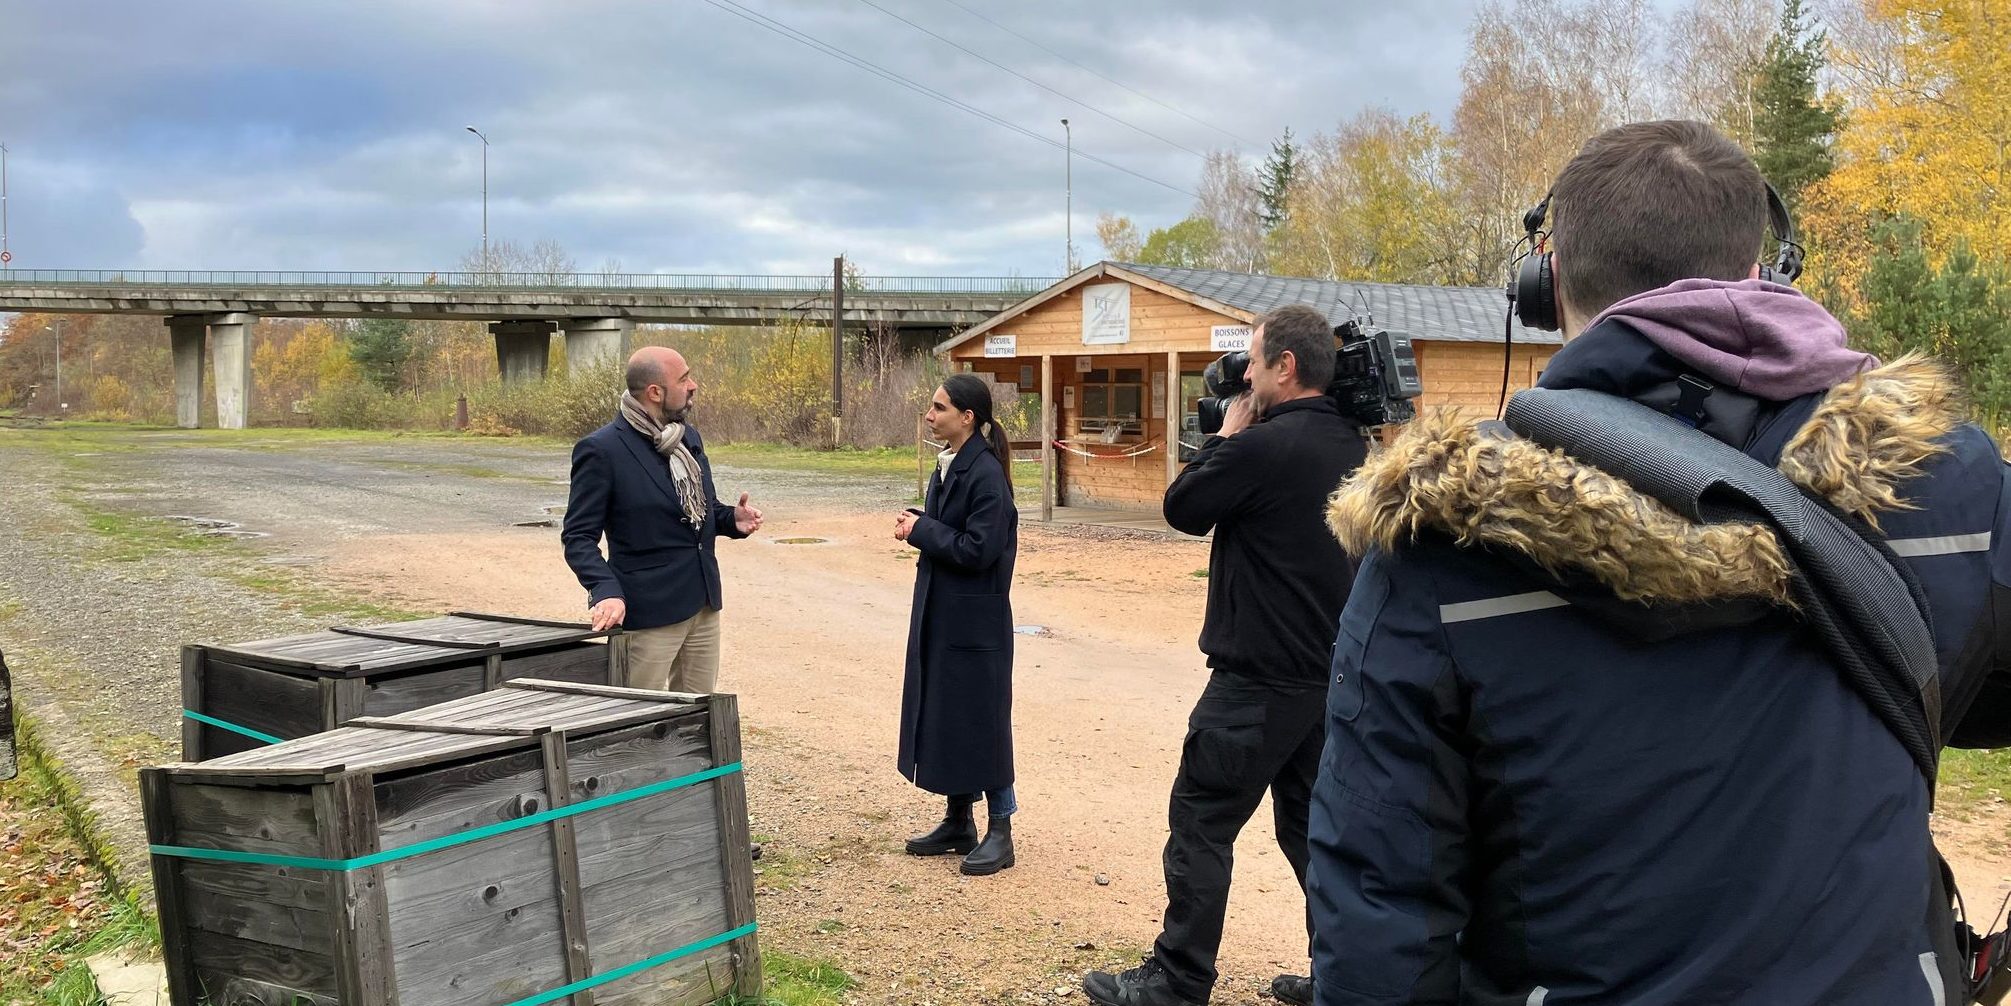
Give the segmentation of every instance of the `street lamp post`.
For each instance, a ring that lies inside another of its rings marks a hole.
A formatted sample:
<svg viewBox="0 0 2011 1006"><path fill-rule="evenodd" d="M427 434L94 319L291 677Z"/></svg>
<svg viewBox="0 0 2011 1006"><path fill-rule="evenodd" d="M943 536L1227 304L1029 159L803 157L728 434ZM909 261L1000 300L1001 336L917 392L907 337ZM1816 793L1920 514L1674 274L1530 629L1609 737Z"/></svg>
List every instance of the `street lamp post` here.
<svg viewBox="0 0 2011 1006"><path fill-rule="evenodd" d="M489 144L487 136L470 124L465 130L476 135L482 142L483 147L482 154L482 264L485 271L489 269L491 264L489 259L487 217L487 155Z"/></svg>
<svg viewBox="0 0 2011 1006"><path fill-rule="evenodd" d="M1074 273L1076 266L1073 252L1072 235L1072 132L1069 119L1063 117L1060 121L1064 128L1065 138L1065 272Z"/></svg>

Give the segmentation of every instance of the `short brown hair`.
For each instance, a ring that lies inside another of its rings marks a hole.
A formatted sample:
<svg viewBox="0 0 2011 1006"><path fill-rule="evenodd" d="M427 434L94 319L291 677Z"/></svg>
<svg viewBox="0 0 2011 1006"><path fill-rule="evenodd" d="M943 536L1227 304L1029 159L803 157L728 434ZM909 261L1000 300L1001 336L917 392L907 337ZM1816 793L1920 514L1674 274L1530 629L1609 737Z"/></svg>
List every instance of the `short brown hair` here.
<svg viewBox="0 0 2011 1006"><path fill-rule="evenodd" d="M1336 354L1336 344L1332 326L1324 314L1309 305L1297 304L1277 308L1260 316L1253 325L1253 331L1263 329L1263 361L1266 366L1276 366L1284 351L1293 352L1297 365L1297 380L1301 388L1312 391L1324 391L1332 380Z"/></svg>
<svg viewBox="0 0 2011 1006"><path fill-rule="evenodd" d="M1558 176L1551 194L1552 233L1560 263L1558 283L1576 310L1592 315L1625 298L1693 277L1733 281L1749 278L1765 238L1766 183L1746 151L1708 124L1683 119L1626 124L1591 138Z"/></svg>

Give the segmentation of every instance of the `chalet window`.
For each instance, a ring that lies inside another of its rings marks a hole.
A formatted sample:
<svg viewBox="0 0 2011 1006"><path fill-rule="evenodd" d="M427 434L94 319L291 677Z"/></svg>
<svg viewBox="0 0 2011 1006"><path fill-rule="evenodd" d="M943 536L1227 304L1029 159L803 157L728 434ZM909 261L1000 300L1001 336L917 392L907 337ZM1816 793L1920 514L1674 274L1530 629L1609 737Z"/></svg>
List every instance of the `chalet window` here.
<svg viewBox="0 0 2011 1006"><path fill-rule="evenodd" d="M1080 394L1079 425L1082 430L1106 433L1115 427L1118 436L1143 436L1143 411L1147 393L1145 371L1140 368L1105 368L1090 369L1083 374Z"/></svg>

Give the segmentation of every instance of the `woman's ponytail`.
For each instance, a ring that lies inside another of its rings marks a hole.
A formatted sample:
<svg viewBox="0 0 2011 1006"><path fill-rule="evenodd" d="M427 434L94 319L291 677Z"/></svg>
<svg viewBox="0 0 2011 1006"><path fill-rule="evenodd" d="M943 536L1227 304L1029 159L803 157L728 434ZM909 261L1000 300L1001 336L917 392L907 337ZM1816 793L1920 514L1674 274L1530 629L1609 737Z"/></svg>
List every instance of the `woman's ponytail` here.
<svg viewBox="0 0 2011 1006"><path fill-rule="evenodd" d="M1012 479L1012 461L1009 442L1001 425L995 420L990 386L982 379L972 374L958 373L944 379L942 386L955 409L972 412L974 419L973 434L982 437L1000 464L1010 488Z"/></svg>

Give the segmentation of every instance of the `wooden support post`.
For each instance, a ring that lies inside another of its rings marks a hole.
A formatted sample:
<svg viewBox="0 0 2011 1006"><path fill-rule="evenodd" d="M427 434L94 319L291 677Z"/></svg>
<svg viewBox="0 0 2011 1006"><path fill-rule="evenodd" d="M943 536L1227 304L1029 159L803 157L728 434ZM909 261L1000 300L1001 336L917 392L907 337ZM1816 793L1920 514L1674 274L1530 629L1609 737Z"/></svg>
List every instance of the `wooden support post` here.
<svg viewBox="0 0 2011 1006"><path fill-rule="evenodd" d="M502 651L498 650L488 655L485 659L483 669L483 691L489 691L495 689L502 682L503 660Z"/></svg>
<svg viewBox="0 0 2011 1006"><path fill-rule="evenodd" d="M181 654L181 701L185 710L203 712L203 686L206 652L197 645L184 645ZM206 756L203 746L204 725L183 715L181 721L182 743L182 760L191 762L204 760Z"/></svg>
<svg viewBox="0 0 2011 1006"><path fill-rule="evenodd" d="M832 347L833 378L832 445L834 450L842 443L842 420L844 405L842 368L844 360L843 331L843 308L845 260L843 256L834 258L833 284Z"/></svg>
<svg viewBox="0 0 2011 1006"><path fill-rule="evenodd" d="M354 718L364 715L368 684L367 680L362 678L321 678L319 684L322 706L322 730L331 730Z"/></svg>
<svg viewBox="0 0 2011 1006"><path fill-rule="evenodd" d="M1054 478L1054 467L1055 411L1053 397L1053 356L1043 355L1041 359L1041 408L1040 427L1042 440L1041 447L1041 521L1052 522L1055 497Z"/></svg>
<svg viewBox="0 0 2011 1006"><path fill-rule="evenodd" d="M618 631L607 639L608 675L607 684L612 687L628 687L628 660L630 641L626 633Z"/></svg>
<svg viewBox="0 0 2011 1006"><path fill-rule="evenodd" d="M198 1003L201 995L195 979L189 934L185 922L181 859L156 855L150 857L170 1001L178 1006ZM149 768L140 770L139 781L149 843L157 845L174 845L175 840L169 775L162 768Z"/></svg>
<svg viewBox="0 0 2011 1006"><path fill-rule="evenodd" d="M1170 487L1179 472L1180 426L1184 412L1181 391L1180 359L1178 351L1170 351L1166 354L1167 376L1166 398L1164 413L1161 418L1163 423L1166 483Z"/></svg>
<svg viewBox="0 0 2011 1006"><path fill-rule="evenodd" d="M744 772L737 772L716 779L720 819L718 831L725 876L727 899L727 929L735 929L756 921L754 891ZM717 766L741 762L742 755L736 695L718 694L706 697L713 763ZM736 993L751 1000L759 997L762 991L762 970L757 940L752 936L739 938L730 943L735 959Z"/></svg>
<svg viewBox="0 0 2011 1006"><path fill-rule="evenodd" d="M555 892L561 907L562 932L566 954L568 985L593 976L574 822L570 816L551 821L554 856ZM551 731L540 737L549 809L567 806L572 803L566 735L563 731ZM588 990L574 993L571 998L574 1006L595 1006L594 993Z"/></svg>
<svg viewBox="0 0 2011 1006"><path fill-rule="evenodd" d="M332 873L328 889L332 956L335 964L338 1001L345 1003L398 1004L383 866ZM351 859L380 851L380 831L372 776L366 772L347 773L314 790L314 810L324 858Z"/></svg>

